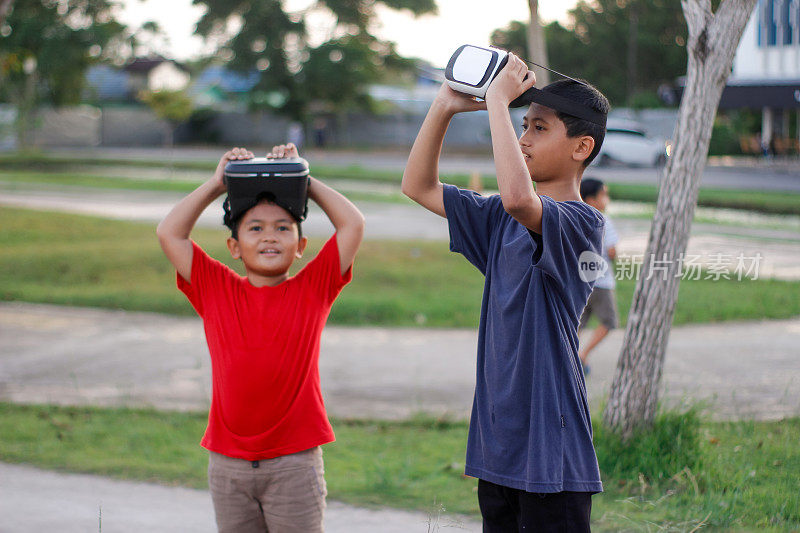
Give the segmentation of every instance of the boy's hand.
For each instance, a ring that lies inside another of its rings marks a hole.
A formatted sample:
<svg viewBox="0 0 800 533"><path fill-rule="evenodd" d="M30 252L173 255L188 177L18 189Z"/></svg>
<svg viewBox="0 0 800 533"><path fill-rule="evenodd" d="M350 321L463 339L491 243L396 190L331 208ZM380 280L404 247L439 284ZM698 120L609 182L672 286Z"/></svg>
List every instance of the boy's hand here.
<svg viewBox="0 0 800 533"><path fill-rule="evenodd" d="M226 189L224 181L224 170L228 161L235 160L243 160L250 159L254 157L253 153L244 148L236 147L225 153L220 160L218 166L215 171L212 181L221 195Z"/></svg>
<svg viewBox="0 0 800 533"><path fill-rule="evenodd" d="M266 155L266 157L271 158L295 158L299 157L299 152L297 147L292 143L278 145L273 147L271 152Z"/></svg>
<svg viewBox="0 0 800 533"><path fill-rule="evenodd" d="M535 85L536 80L533 72L528 70L526 63L513 54L508 53L508 61L506 65L491 83L486 94L486 102L493 101L504 104L506 106L526 91Z"/></svg>
<svg viewBox="0 0 800 533"><path fill-rule="evenodd" d="M474 111L486 109L486 102L477 100L473 96L458 92L454 90L445 82L442 85L433 103L432 107L436 106L444 110L448 113L453 115L457 113Z"/></svg>

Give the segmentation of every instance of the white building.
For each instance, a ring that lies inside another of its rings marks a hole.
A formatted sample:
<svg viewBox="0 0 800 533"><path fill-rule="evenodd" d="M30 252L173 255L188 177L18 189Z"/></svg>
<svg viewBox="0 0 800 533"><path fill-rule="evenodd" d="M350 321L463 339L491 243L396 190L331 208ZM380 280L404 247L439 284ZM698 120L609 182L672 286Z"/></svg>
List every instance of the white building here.
<svg viewBox="0 0 800 533"><path fill-rule="evenodd" d="M762 140L768 144L775 138L799 137L800 131L789 132L790 115L795 112L800 126L800 0L760 0L746 27L735 56L732 74L720 102L720 108L746 108L762 110Z"/></svg>
<svg viewBox="0 0 800 533"><path fill-rule="evenodd" d="M174 61L168 60L160 56L150 56L135 59L124 67L125 72L129 73L128 88L131 94L136 95L139 91L146 90L156 91L161 90L181 90L187 87L190 81L190 76L187 70Z"/></svg>

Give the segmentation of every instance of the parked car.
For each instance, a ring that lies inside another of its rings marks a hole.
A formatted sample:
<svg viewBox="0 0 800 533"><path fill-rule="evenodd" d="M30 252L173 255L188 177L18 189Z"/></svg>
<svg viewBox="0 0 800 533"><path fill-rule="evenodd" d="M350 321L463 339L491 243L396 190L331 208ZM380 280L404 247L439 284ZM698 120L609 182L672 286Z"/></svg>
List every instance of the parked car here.
<svg viewBox="0 0 800 533"><path fill-rule="evenodd" d="M612 164L621 164L635 166L660 166L665 164L671 149L669 141L649 136L641 129L634 124L609 122L604 141L600 151L594 162L597 166L604 166Z"/></svg>

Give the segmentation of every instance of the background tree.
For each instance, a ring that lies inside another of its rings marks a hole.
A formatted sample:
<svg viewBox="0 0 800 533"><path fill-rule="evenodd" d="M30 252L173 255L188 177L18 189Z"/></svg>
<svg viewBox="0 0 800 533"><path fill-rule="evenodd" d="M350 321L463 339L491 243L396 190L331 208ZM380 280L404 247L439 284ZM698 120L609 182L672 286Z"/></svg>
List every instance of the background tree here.
<svg viewBox="0 0 800 533"><path fill-rule="evenodd" d="M373 102L362 89L384 76L386 68L393 71L413 68L413 61L401 58L396 52L393 43L382 42L365 33L354 35L347 35L337 39L333 39L310 51L308 59L304 65L302 77L303 82L314 89L313 94L309 96L327 103L333 112L354 108L373 110Z"/></svg>
<svg viewBox="0 0 800 533"><path fill-rule="evenodd" d="M138 95L139 99L143 102L161 119L165 122L166 126L165 145L169 146L173 146L175 129L182 123L189 119L193 111L193 103L191 98L183 90L170 90L162 89L154 91L144 90Z"/></svg>
<svg viewBox="0 0 800 533"><path fill-rule="evenodd" d="M643 94L650 95L649 104L656 100L653 96L660 85L672 82L686 72L686 24L681 11L679 0L581 0L568 14L569 21L565 27L556 21L544 27L547 55L551 68L590 80L616 105L637 105ZM528 23L512 22L508 27L494 31L491 42L499 46L507 46L523 52Z"/></svg>
<svg viewBox="0 0 800 533"><path fill-rule="evenodd" d="M603 418L604 424L627 440L638 429L651 426L656 416L663 362L677 298L682 266L681 259L685 253L696 204L700 180L706 163L713 123L721 95L731 71L734 56L746 24L758 0L723 0L714 13L710 0L681 0L689 31L687 80L674 135L673 157L669 159L663 176L647 249L631 307L620 357Z"/></svg>
<svg viewBox="0 0 800 533"><path fill-rule="evenodd" d="M408 10L417 15L436 12L435 0L319 0L307 10L295 13L285 12L281 0L194 0L194 4L204 5L208 9L198 23L196 33L220 43L220 55L230 67L242 71L261 70L261 78L253 93L253 104L283 113L295 119L304 120L310 101L322 101L334 110L350 106L370 108L370 99L366 89L369 84L378 82L393 68L407 66L396 53L392 44L374 38L375 10L378 5L398 10ZM326 14L331 22L323 42L313 46L304 19L311 12Z"/></svg>
<svg viewBox="0 0 800 533"><path fill-rule="evenodd" d="M502 48L522 57L527 57L528 50L527 46L528 40L528 23L519 21L511 21L505 28L495 29L490 36L490 41L492 45Z"/></svg>
<svg viewBox="0 0 800 533"><path fill-rule="evenodd" d="M85 82L85 71L92 64L113 53L124 36L125 27L113 19L112 2L105 0L84 0L65 2L55 2L47 0L17 0L11 8L5 21L0 27L0 98L11 103L17 108L18 144L22 147L28 146L34 108L41 102L59 106L79 102Z"/></svg>

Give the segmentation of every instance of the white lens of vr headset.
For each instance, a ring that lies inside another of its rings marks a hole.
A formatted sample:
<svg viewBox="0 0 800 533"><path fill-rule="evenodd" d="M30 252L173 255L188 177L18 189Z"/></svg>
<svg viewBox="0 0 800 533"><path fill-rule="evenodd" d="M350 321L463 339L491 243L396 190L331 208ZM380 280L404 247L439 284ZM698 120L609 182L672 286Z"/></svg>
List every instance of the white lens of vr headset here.
<svg viewBox="0 0 800 533"><path fill-rule="evenodd" d="M456 59L452 69L454 80L463 83L475 86L479 84L484 77L493 57L492 51L471 46L467 46L461 52Z"/></svg>

